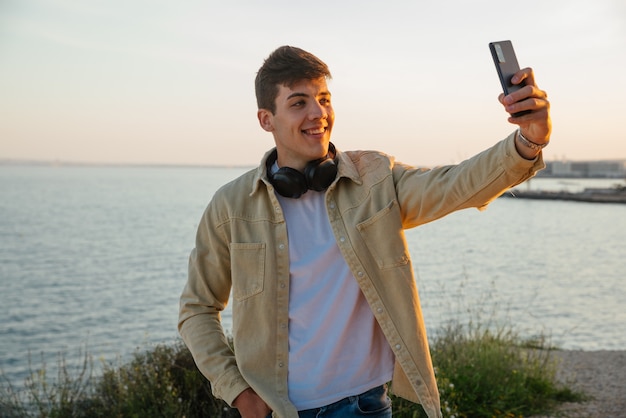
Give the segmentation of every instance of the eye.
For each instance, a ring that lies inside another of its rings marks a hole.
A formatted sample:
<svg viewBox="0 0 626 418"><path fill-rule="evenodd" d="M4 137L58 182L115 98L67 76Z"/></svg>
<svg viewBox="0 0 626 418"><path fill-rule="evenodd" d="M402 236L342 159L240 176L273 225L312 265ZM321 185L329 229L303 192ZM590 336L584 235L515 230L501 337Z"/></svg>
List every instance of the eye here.
<svg viewBox="0 0 626 418"><path fill-rule="evenodd" d="M320 100L320 104L326 106L330 105L331 102L330 98L323 98L321 99Z"/></svg>
<svg viewBox="0 0 626 418"><path fill-rule="evenodd" d="M299 100L295 102L290 106L295 107L301 107L305 105L305 101L303 100Z"/></svg>

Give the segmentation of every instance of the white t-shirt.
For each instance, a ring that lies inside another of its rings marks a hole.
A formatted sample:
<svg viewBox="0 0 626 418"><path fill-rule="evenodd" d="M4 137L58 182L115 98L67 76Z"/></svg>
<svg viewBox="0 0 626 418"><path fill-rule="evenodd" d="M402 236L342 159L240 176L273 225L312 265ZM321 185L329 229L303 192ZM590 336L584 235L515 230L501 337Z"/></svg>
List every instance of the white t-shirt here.
<svg viewBox="0 0 626 418"><path fill-rule="evenodd" d="M290 269L289 330L289 364L288 381L289 397L299 411L324 406L349 396L356 395L390 381L393 373L394 356L359 287L336 243L325 207L325 193L309 190L297 200L278 196L286 219L289 243Z"/></svg>

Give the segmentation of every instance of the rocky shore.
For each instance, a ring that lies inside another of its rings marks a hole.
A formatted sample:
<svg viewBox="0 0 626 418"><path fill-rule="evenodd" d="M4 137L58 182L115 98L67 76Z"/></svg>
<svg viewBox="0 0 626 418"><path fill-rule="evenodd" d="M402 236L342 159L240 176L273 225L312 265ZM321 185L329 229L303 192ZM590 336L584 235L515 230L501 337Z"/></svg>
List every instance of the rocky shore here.
<svg viewBox="0 0 626 418"><path fill-rule="evenodd" d="M552 352L559 365L557 375L559 381L566 383L575 390L584 392L590 399L581 403L571 403L563 404L555 414L543 417L533 417L538 418L565 417L570 418L626 418L626 351L569 351L565 350Z"/></svg>

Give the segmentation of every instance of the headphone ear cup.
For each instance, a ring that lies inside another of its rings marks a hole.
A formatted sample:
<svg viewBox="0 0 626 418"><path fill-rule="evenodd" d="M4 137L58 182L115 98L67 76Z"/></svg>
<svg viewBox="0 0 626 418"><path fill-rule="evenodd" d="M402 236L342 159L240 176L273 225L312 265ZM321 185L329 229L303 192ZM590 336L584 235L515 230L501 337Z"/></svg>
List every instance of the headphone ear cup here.
<svg viewBox="0 0 626 418"><path fill-rule="evenodd" d="M338 160L336 160L336 150L333 144L329 142L329 152L327 156L310 162L305 166L303 173L290 167L282 167L272 174L272 168L277 160L277 152L276 148L266 160L266 167L268 179L273 186L276 192L285 197L290 198L299 198L309 189L320 192L326 190L336 178L338 171Z"/></svg>
<svg viewBox="0 0 626 418"><path fill-rule="evenodd" d="M271 175L271 182L277 192L284 197L294 198L298 198L308 190L307 182L305 177L301 172L289 167L281 167L278 171Z"/></svg>
<svg viewBox="0 0 626 418"><path fill-rule="evenodd" d="M304 176L308 188L315 191L325 191L335 179L338 171L337 165L332 158L323 158L325 159L316 160L308 163L304 170Z"/></svg>

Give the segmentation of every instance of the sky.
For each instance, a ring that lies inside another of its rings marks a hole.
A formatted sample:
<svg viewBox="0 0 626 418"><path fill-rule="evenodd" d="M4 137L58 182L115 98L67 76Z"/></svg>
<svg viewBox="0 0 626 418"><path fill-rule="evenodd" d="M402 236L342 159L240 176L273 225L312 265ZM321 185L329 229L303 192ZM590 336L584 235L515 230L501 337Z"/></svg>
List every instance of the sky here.
<svg viewBox="0 0 626 418"><path fill-rule="evenodd" d="M544 151L545 160L626 159L626 136L621 122L626 118L626 3L622 0L531 0L510 3L499 0L378 1L356 0L321 2L289 0L240 1L88 0L0 0L0 159L96 163L221 165L255 165L273 144L273 137L258 126L253 78L266 57L280 45L294 45L314 53L329 65L333 76L330 85L336 117L332 139L339 149L378 149L412 165L431 166L461 162L498 141L514 130L497 99L501 90L487 43L511 39L521 67L533 67L539 87L549 94L553 127L552 142Z"/></svg>

